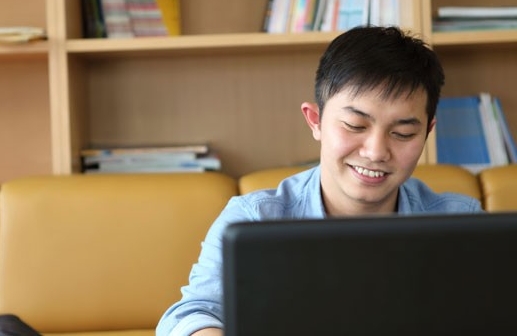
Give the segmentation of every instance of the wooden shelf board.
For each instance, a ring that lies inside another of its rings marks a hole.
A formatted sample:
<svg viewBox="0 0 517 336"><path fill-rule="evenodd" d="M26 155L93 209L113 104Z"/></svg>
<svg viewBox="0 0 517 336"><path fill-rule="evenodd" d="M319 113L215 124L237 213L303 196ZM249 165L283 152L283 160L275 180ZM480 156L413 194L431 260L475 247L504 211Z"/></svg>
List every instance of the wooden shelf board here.
<svg viewBox="0 0 517 336"><path fill-rule="evenodd" d="M517 30L484 30L480 31L472 31L450 32L434 32L432 35L432 45L438 46L447 45L485 44L502 43L517 43Z"/></svg>
<svg viewBox="0 0 517 336"><path fill-rule="evenodd" d="M25 43L13 44L0 44L0 58L15 58L19 56L47 56L49 47L47 41L40 41L36 42Z"/></svg>
<svg viewBox="0 0 517 336"><path fill-rule="evenodd" d="M300 47L307 48L327 45L339 32L324 33L318 32L312 33L284 34L250 33L202 35L185 35L174 37L153 37L122 39L77 39L69 40L66 45L67 52L71 54L104 54L124 52L145 53L156 51L181 52L195 52L198 50L208 50L212 51L221 50L247 50L259 47L262 48L285 48Z"/></svg>

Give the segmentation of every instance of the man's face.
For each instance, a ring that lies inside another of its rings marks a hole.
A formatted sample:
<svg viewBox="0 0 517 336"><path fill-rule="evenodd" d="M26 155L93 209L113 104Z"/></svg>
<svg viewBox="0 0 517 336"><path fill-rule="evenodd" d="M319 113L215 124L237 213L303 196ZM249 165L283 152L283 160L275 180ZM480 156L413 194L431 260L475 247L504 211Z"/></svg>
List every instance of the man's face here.
<svg viewBox="0 0 517 336"><path fill-rule="evenodd" d="M322 193L327 213L334 216L345 215L391 212L395 210L399 186L410 177L424 148L428 128L426 109L427 96L424 90L419 90L408 97L404 94L395 99L383 99L377 90L354 96L345 89L327 101L321 121L315 119L315 114L320 115L315 104L303 103L302 109L315 139L321 142L321 173ZM429 129L434 125L433 121Z"/></svg>

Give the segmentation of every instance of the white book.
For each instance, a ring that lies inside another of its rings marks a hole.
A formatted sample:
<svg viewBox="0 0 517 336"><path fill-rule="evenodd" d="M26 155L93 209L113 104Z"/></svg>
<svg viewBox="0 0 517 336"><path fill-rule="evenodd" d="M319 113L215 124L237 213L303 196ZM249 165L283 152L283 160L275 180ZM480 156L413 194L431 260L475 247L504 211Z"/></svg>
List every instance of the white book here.
<svg viewBox="0 0 517 336"><path fill-rule="evenodd" d="M496 166L508 164L508 158L505 147L504 139L496 118L492 103L492 99L489 93L482 92L480 95L480 104L479 106L483 128L489 151L491 165Z"/></svg>
<svg viewBox="0 0 517 336"><path fill-rule="evenodd" d="M380 26L382 25L381 14L381 1L383 0L370 0L369 18L368 19L369 24L375 26Z"/></svg>
<svg viewBox="0 0 517 336"><path fill-rule="evenodd" d="M7 43L28 42L33 40L46 39L46 34L45 29L40 27L22 26L6 26L4 27L0 27L0 43Z"/></svg>
<svg viewBox="0 0 517 336"><path fill-rule="evenodd" d="M108 163L126 164L137 163L157 163L161 162L172 163L178 163L186 161L191 161L196 159L198 155L194 152L183 152L171 153L151 152L145 153L128 153L109 155L100 154L100 155L82 156L83 164L87 165L99 163L103 162Z"/></svg>
<svg viewBox="0 0 517 336"><path fill-rule="evenodd" d="M287 33L287 26L289 21L290 11L292 0L274 0L272 5L271 12L268 24L267 31L269 33Z"/></svg>
<svg viewBox="0 0 517 336"><path fill-rule="evenodd" d="M326 6L325 13L323 19L323 21L320 28L320 31L327 32L333 31L334 29L334 18L337 14L338 4L337 6L338 0L327 0L326 2Z"/></svg>
<svg viewBox="0 0 517 336"><path fill-rule="evenodd" d="M438 8L438 18L490 18L513 17L517 17L517 6L446 6Z"/></svg>
<svg viewBox="0 0 517 336"><path fill-rule="evenodd" d="M93 161L83 166L84 171L97 171L110 172L129 171L133 172L142 171L166 171L189 170L221 170L221 163L219 159L216 155L210 155L191 158L187 157L183 157L185 153L180 153L178 156L174 155L166 155L158 156L155 154L140 157L136 156L129 156L125 155L116 158L97 161Z"/></svg>
<svg viewBox="0 0 517 336"><path fill-rule="evenodd" d="M178 173L193 172L197 172L201 173L207 171L202 167L197 166L189 167L174 167L125 167L117 169L88 169L84 171L84 174L109 174L132 173Z"/></svg>
<svg viewBox="0 0 517 336"><path fill-rule="evenodd" d="M369 24L376 26L398 26L400 23L400 9L399 0L370 0L369 17Z"/></svg>
<svg viewBox="0 0 517 336"><path fill-rule="evenodd" d="M381 0L381 26L398 26L400 23L400 11L399 0Z"/></svg>

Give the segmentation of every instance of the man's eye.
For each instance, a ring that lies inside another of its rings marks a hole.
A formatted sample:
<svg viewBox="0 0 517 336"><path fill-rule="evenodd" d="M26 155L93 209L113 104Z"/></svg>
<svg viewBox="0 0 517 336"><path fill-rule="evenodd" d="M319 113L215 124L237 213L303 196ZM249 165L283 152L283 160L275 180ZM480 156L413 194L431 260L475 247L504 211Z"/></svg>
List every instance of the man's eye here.
<svg viewBox="0 0 517 336"><path fill-rule="evenodd" d="M351 130L354 131L361 131L365 129L365 127L363 126L359 126L350 124L346 122L344 122L344 124L346 128Z"/></svg>
<svg viewBox="0 0 517 336"><path fill-rule="evenodd" d="M403 133L393 132L392 134L397 138L404 140L408 140L414 137L415 135L415 133Z"/></svg>

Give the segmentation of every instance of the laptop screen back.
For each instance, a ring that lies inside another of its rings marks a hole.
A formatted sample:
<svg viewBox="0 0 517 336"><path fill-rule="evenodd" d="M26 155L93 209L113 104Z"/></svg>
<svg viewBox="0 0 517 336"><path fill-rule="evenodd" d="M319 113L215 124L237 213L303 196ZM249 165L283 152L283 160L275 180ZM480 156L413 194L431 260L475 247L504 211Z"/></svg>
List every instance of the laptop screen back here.
<svg viewBox="0 0 517 336"><path fill-rule="evenodd" d="M494 334L511 331L517 332L517 214L448 215L276 221L256 223L239 223L228 227L223 237L225 336L282 335L423 335Z"/></svg>

